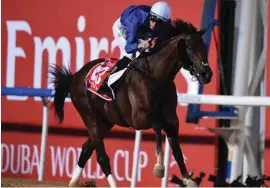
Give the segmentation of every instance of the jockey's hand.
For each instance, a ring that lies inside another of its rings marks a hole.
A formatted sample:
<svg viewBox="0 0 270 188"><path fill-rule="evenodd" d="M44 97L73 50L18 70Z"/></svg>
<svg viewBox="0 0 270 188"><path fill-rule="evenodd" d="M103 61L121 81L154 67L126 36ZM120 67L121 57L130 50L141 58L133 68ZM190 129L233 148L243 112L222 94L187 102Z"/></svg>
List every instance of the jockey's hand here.
<svg viewBox="0 0 270 188"><path fill-rule="evenodd" d="M149 40L146 40L144 41L139 44L138 43L138 48L146 49L150 47L150 45Z"/></svg>

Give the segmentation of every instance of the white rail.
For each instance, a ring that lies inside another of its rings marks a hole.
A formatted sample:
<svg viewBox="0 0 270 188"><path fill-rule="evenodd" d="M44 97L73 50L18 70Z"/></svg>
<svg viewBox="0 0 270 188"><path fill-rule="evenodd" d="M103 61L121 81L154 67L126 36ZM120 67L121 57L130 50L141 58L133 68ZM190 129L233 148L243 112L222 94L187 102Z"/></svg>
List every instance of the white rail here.
<svg viewBox="0 0 270 188"><path fill-rule="evenodd" d="M178 94L178 103L184 103L203 104L222 105L242 106L270 106L270 97L266 97L246 96L236 96L210 95L198 95L182 94Z"/></svg>
<svg viewBox="0 0 270 188"><path fill-rule="evenodd" d="M43 181L44 179L45 166L46 160L46 152L47 144L48 126L49 113L48 110L48 100L46 98L42 98L43 102L43 112L42 129L41 142L40 157L40 161L38 175L38 181Z"/></svg>

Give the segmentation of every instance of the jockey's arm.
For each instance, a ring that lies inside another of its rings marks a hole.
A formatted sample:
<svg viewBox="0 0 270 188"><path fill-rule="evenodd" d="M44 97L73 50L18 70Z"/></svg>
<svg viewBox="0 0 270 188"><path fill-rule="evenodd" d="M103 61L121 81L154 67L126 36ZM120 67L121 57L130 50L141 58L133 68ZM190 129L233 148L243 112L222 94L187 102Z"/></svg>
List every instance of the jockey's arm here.
<svg viewBox="0 0 270 188"><path fill-rule="evenodd" d="M133 53L143 48L144 49L148 48L150 45L149 41L148 40L144 41L143 41L140 43L138 43L138 40L136 38L136 34L137 28L135 24L129 28L131 29L126 32L127 38L127 43L125 47L125 51L128 53Z"/></svg>
<svg viewBox="0 0 270 188"><path fill-rule="evenodd" d="M125 47L125 51L128 53L133 53L137 51L137 48L138 44L136 39L136 35L137 29L139 25L139 21L135 18L133 18L129 23L127 27L126 28L126 38L127 42Z"/></svg>
<svg viewBox="0 0 270 188"><path fill-rule="evenodd" d="M125 51L128 53L133 53L137 51L142 48L148 48L149 46L148 40L141 43L138 43L136 36L138 28L143 24L144 24L145 19L148 17L148 14L144 11L141 10L138 12L129 19L127 20L125 20L126 28L125 26L126 32L126 39L127 43L125 47ZM150 11L150 7L146 6L144 6L145 10L147 7Z"/></svg>

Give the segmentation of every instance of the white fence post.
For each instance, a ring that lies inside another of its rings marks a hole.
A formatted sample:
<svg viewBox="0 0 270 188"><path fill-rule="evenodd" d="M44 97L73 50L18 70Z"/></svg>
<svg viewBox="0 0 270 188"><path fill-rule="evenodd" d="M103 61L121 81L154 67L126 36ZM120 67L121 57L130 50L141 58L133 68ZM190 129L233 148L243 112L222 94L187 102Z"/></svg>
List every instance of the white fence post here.
<svg viewBox="0 0 270 188"><path fill-rule="evenodd" d="M40 162L39 166L38 181L43 181L44 179L44 169L45 165L46 151L47 140L48 130L48 115L49 117L48 108L48 102L47 98L42 98L43 104L43 113L42 130L41 142L40 153Z"/></svg>
<svg viewBox="0 0 270 188"><path fill-rule="evenodd" d="M138 164L140 160L139 161L140 155L140 145L141 141L142 133L140 130L136 130L135 143L133 157L133 162L132 177L131 186L132 188L136 187L138 171Z"/></svg>
<svg viewBox="0 0 270 188"><path fill-rule="evenodd" d="M167 136L166 135L165 144L164 160L164 163L165 168L164 177L162 179L162 183L161 187L163 188L167 187L168 178L169 174L170 162L170 147Z"/></svg>
<svg viewBox="0 0 270 188"><path fill-rule="evenodd" d="M249 70L250 48L254 45L251 41L250 38L252 34L252 27L255 27L251 21L254 14L254 6L256 1L250 0L241 0L241 8L239 28L239 34L238 38L236 63L235 67L234 88L233 95L240 96L245 95L248 91L248 71L242 71L245 70ZM231 173L230 182L234 181L240 175L242 175L243 165L244 142L245 138L244 131L245 124L244 123L245 116L243 106L239 110L239 116L238 120L233 120L231 126L234 127L239 127L240 131L237 132L235 145L233 147Z"/></svg>

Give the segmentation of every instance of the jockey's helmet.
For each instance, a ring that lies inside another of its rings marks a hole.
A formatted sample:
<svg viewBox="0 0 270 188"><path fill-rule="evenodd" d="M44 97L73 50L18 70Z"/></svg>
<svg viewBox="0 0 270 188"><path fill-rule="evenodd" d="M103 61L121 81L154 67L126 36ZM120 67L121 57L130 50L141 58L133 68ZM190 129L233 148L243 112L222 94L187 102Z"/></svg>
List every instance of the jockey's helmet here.
<svg viewBox="0 0 270 188"><path fill-rule="evenodd" d="M172 12L170 7L168 3L163 1L162 1L155 3L151 8L150 13L152 18L156 18L154 19L159 20L166 22L168 22L171 18L171 14Z"/></svg>

